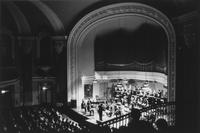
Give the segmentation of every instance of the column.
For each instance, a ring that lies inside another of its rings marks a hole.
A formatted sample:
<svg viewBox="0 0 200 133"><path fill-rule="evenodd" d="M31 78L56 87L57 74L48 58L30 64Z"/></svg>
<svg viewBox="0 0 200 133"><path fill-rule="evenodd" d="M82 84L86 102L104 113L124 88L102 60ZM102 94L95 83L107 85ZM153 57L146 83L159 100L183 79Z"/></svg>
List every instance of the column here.
<svg viewBox="0 0 200 133"><path fill-rule="evenodd" d="M35 43L35 38L33 37L27 36L29 37L21 36L19 37L18 38L19 49L20 59L20 66L21 72L20 72L22 82L23 92L22 90L23 101L24 105L32 105L32 47Z"/></svg>
<svg viewBox="0 0 200 133"><path fill-rule="evenodd" d="M66 39L67 39L66 36L54 36L52 37L54 49L56 54L55 56L55 60L54 65L55 65L56 81L57 85L56 92L56 96L55 96L57 100L63 102L67 102L68 98L67 81L67 56Z"/></svg>
<svg viewBox="0 0 200 133"><path fill-rule="evenodd" d="M14 85L14 90L15 88L14 93L14 97L15 101L14 105L15 107L23 105L22 104L20 100L20 82L18 79Z"/></svg>

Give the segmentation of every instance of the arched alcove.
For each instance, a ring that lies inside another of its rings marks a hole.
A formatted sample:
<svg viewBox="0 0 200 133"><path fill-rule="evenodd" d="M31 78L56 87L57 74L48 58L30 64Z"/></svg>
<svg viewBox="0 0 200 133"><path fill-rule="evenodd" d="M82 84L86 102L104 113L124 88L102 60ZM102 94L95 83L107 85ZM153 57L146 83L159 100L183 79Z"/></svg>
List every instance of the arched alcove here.
<svg viewBox="0 0 200 133"><path fill-rule="evenodd" d="M79 103L83 97L83 88L81 79L84 75L82 74L91 75L95 75L94 66L94 53L88 51L92 51L94 48L94 39L97 32L100 26L105 25L110 23L112 24L106 28L114 31L119 25L124 25L123 29L124 28L131 29L137 28L137 26L132 26L124 22L129 22L134 21L134 24L138 24L135 18L145 20L145 22L149 23L153 25L158 25L162 28L166 35L167 39L167 52L168 57L167 64L167 75L168 97L168 101L175 101L175 71L176 73L175 66L176 58L175 54L176 46L175 33L172 25L168 18L162 13L156 9L147 5L142 4L138 3L117 3L119 4L114 4L103 7L93 11L83 17L74 27L70 33L67 44L67 81L68 97L68 101L73 100L77 100L79 105ZM84 44L88 44L84 46L87 52L80 48L82 48ZM117 24L113 23L116 19L119 23ZM119 20L127 19L127 21L119 21ZM89 38L91 39L86 39L88 36L93 36ZM87 74L82 71L87 70ZM119 24L121 22L126 24ZM92 41L93 43L88 43Z"/></svg>

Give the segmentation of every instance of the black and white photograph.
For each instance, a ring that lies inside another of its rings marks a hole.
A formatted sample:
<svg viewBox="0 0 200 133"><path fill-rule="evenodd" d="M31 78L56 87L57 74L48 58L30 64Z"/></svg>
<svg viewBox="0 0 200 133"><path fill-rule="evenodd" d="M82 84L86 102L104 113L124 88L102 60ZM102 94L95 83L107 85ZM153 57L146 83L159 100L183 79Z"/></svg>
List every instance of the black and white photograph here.
<svg viewBox="0 0 200 133"><path fill-rule="evenodd" d="M180 133L200 133L200 31L200 1L196 0L0 0L0 133Z"/></svg>

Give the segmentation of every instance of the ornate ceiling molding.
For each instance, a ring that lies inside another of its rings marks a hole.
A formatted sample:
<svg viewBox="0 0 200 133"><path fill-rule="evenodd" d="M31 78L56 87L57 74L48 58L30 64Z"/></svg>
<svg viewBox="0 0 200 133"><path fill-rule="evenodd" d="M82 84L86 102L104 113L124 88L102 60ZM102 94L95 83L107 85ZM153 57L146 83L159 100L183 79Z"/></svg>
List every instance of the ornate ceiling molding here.
<svg viewBox="0 0 200 133"><path fill-rule="evenodd" d="M161 73L153 72L149 72L133 71L96 71L95 74L96 75L88 76L81 77L82 81L90 81L91 83L95 80L100 81L102 80L107 81L115 79L133 79L142 80L146 81L146 80L150 81L154 81L159 82L166 86L167 86L167 75Z"/></svg>

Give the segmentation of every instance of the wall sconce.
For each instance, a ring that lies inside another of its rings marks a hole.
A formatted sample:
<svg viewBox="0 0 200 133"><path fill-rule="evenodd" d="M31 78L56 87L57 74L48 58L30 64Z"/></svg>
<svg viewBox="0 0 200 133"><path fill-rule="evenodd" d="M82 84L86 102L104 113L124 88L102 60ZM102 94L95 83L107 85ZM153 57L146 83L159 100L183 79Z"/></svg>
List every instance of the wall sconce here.
<svg viewBox="0 0 200 133"><path fill-rule="evenodd" d="M8 92L8 90L1 90L1 94L4 94Z"/></svg>
<svg viewBox="0 0 200 133"><path fill-rule="evenodd" d="M44 91L48 89L47 84L48 83L44 83L44 84L42 88L43 92Z"/></svg>

